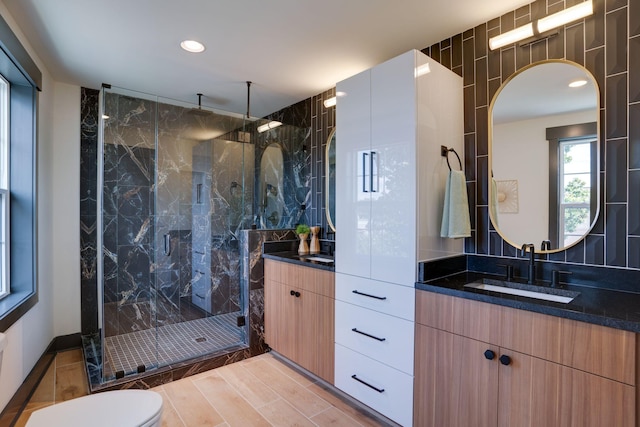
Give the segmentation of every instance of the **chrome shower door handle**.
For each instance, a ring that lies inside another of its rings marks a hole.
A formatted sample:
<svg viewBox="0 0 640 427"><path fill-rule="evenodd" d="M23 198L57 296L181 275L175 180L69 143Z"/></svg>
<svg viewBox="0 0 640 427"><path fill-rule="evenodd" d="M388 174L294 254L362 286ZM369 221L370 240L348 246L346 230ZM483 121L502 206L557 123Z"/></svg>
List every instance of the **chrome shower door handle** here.
<svg viewBox="0 0 640 427"><path fill-rule="evenodd" d="M164 234L163 239L164 237L164 252L165 256L169 256L171 253L171 238L170 234Z"/></svg>

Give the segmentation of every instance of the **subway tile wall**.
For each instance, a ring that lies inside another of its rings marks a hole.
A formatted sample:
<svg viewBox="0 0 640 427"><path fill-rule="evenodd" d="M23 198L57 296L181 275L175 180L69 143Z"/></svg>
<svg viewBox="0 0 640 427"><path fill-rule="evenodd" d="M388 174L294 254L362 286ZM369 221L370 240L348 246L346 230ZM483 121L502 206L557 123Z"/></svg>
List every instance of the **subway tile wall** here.
<svg viewBox="0 0 640 427"><path fill-rule="evenodd" d="M325 164L325 159L327 140L331 132L335 127L335 107L326 108L323 103L325 100L335 96L335 87L311 98L311 189L310 224L316 226L320 226L322 235L325 238L334 239L334 235L327 236L327 232L330 231L326 217L326 194L325 181L326 177Z"/></svg>
<svg viewBox="0 0 640 427"><path fill-rule="evenodd" d="M517 256L517 251L503 240L490 223L488 211L488 109L494 95L505 80L516 71L532 63L549 59L566 59L585 66L596 78L601 92L601 209L596 225L585 239L571 248L558 253L546 255L545 260L636 269L640 268L640 133L640 0L594 0L594 15L560 29L559 35L524 46L509 46L492 52L487 48L489 38L546 15L579 3L583 0L539 0L422 50L464 78L464 121L465 165L473 230L471 238L466 239L465 248L466 253L511 257Z"/></svg>

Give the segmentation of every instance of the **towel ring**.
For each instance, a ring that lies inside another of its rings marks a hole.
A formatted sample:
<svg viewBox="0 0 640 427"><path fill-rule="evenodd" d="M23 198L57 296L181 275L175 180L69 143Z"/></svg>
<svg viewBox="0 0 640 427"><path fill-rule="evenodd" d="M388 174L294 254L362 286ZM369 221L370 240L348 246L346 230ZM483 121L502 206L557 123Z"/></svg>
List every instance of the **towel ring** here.
<svg viewBox="0 0 640 427"><path fill-rule="evenodd" d="M447 165L448 165L450 172L452 169L449 161L448 154L449 152L453 152L457 158L460 166L460 170L462 171L463 170L461 160L455 149L451 148L447 148L446 146L441 146L441 156L445 157L447 161Z"/></svg>

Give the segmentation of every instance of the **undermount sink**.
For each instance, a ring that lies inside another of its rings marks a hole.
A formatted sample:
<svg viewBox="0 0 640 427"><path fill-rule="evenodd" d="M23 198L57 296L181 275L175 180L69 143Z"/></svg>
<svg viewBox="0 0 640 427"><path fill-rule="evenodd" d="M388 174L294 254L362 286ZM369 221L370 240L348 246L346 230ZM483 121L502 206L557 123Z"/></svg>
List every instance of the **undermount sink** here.
<svg viewBox="0 0 640 427"><path fill-rule="evenodd" d="M319 256L308 256L304 257L300 257L300 259L309 261L313 261L330 264L334 262L335 261L331 258L327 258Z"/></svg>
<svg viewBox="0 0 640 427"><path fill-rule="evenodd" d="M525 297L530 298L567 304L574 300L580 293L575 291L524 284L490 279L482 279L482 280L464 285L465 288L475 289Z"/></svg>

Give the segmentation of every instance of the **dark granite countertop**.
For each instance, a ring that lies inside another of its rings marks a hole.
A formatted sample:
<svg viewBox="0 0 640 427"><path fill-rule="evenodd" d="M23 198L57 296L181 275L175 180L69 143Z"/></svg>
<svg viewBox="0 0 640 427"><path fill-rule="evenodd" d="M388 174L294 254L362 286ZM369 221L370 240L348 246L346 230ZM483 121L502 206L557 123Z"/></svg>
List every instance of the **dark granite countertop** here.
<svg viewBox="0 0 640 427"><path fill-rule="evenodd" d="M574 285L563 285L560 289L581 292L574 300L567 304L534 299L520 296L510 295L483 290L464 288L464 285L485 278L503 281L504 277L482 273L466 271L445 277L416 283L416 289L428 291L526 310L605 326L640 333L640 294L636 293Z"/></svg>
<svg viewBox="0 0 640 427"><path fill-rule="evenodd" d="M271 259L283 262L285 262L328 271L335 271L334 262L326 263L309 259L315 257L328 258L333 259L333 256L322 254L313 254L300 256L297 252L289 251L280 252L265 253L261 256L266 259Z"/></svg>

